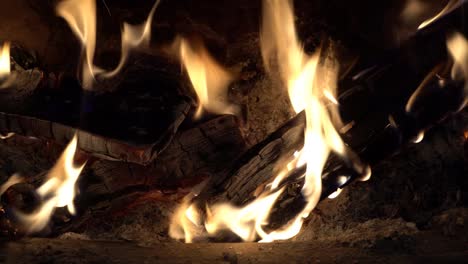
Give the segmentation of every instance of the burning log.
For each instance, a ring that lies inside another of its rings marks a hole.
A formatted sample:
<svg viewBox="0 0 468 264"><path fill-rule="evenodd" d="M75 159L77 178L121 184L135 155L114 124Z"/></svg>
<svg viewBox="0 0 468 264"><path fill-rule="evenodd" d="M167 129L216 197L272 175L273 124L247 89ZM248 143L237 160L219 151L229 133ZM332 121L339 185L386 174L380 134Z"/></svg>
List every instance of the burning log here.
<svg viewBox="0 0 468 264"><path fill-rule="evenodd" d="M161 64L155 63L158 59L145 57L126 69L122 78L102 81L100 85L107 85L106 90L84 91L73 78L64 78L51 74L47 75L36 68L29 70L37 74L20 74L12 75L12 84L0 91L0 134L5 135L11 133L51 140L64 145L70 140L77 131L80 149L100 158L115 160L120 160L142 164L148 164L160 154L169 143L188 114L193 104L192 100L183 95L184 87L176 70L168 71L172 64L165 63Z"/></svg>
<svg viewBox="0 0 468 264"><path fill-rule="evenodd" d="M449 43L453 37L452 32L457 31L463 32L466 21L464 14L464 5L421 30L397 50L391 51L380 58L362 58L339 84L339 93L337 98L339 109L345 125L340 129L341 136L346 143L365 164L375 165L400 149L409 142L420 140L426 130L448 116L460 110L466 105L464 81L452 77L449 72L453 64L446 43L449 35ZM272 178L275 174L275 165L285 153L292 153L302 147L305 116L302 112L244 155L226 179L215 181L207 190L214 200L228 200L237 205L243 205L252 200ZM352 153L344 160L335 155L330 155L322 177L322 200L359 178L367 178L369 172L362 167L356 171ZM304 205L304 198L296 192L281 212L273 214L270 225L280 225L289 220L288 216L297 214ZM305 165L291 171L280 187L294 183L301 185L306 169ZM274 214L282 215L277 219L274 218ZM283 197L280 201L289 200Z"/></svg>
<svg viewBox="0 0 468 264"><path fill-rule="evenodd" d="M80 193L76 201L80 214L71 222L69 214L59 211L55 214L49 231L42 234L60 234L70 230L77 230L84 224L101 219L107 215L119 213L133 204L141 202L151 193L157 192L165 199L176 199L182 193L186 193L183 189L202 181L207 177L220 177L226 172L224 168L231 167L233 161L245 150L246 146L237 118L231 115L224 115L202 123L193 128L178 132L168 146L157 159L147 165L142 165L129 162L103 160L99 159L88 162L89 170L82 175L83 181ZM0 216L2 220L13 227L7 228L0 227L0 230L12 230L16 229L13 219L6 217ZM36 176L28 178L28 182L40 181L43 172ZM13 185L6 194L14 200L17 195L20 199L23 194L12 195ZM6 203L3 208L10 208L11 203ZM21 236L22 232L18 231L16 236Z"/></svg>

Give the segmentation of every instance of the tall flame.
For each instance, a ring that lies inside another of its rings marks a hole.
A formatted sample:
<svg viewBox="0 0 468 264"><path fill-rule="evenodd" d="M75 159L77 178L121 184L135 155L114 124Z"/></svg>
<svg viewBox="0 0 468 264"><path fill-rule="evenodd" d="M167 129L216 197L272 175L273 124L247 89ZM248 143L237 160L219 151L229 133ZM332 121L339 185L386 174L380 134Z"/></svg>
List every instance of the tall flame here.
<svg viewBox="0 0 468 264"><path fill-rule="evenodd" d="M227 99L228 95L228 86L234 80L232 73L227 70L217 63L210 55L204 46L200 43L190 43L186 38L178 38L175 43L175 46L179 53L182 62L187 72L193 87L199 99L199 103L195 118L199 118L202 114L204 110L215 113L222 114L236 114L237 108L233 105L229 103Z"/></svg>
<svg viewBox="0 0 468 264"><path fill-rule="evenodd" d="M425 28L427 26L446 14L450 12L462 4L465 0L450 0L444 8L437 14L433 17L429 19L426 20L418 26L418 30Z"/></svg>
<svg viewBox="0 0 468 264"><path fill-rule="evenodd" d="M48 172L46 181L37 189L37 192L44 202L35 212L28 214L17 212L18 218L28 229L31 232L42 230L46 226L56 207L64 207L66 206L70 214L76 214L73 201L76 194L76 183L85 164L78 166L74 166L74 157L77 147L77 139L76 134L65 149L52 169Z"/></svg>
<svg viewBox="0 0 468 264"><path fill-rule="evenodd" d="M126 23L123 24L122 34L121 38L122 46L121 55L119 63L115 69L109 72L103 74L103 76L108 78L117 75L121 71L125 64L131 51L140 47L149 47L151 38L151 26L154 15L157 8L159 6L160 0L157 0L153 6L145 22L139 25L133 25Z"/></svg>
<svg viewBox="0 0 468 264"><path fill-rule="evenodd" d="M95 0L66 0L58 3L56 10L57 14L65 19L74 33L79 39L83 43L84 55L82 59L82 70L81 75L83 88L90 89L92 86L94 78L94 63L93 65L96 42L96 5Z"/></svg>
<svg viewBox="0 0 468 264"><path fill-rule="evenodd" d="M465 84L464 85L464 101L460 107L460 109L464 108L468 103L468 42L466 38L462 34L458 33L454 33L447 39L447 46L449 53L453 59L454 63L452 68L451 75L452 79L457 80L464 80Z"/></svg>
<svg viewBox="0 0 468 264"><path fill-rule="evenodd" d="M332 118L337 108L337 101L335 95L338 65L333 59L327 58L324 63L320 61L320 51L311 56L305 54L298 40L295 28L292 4L291 0L263 0L263 26L261 34L261 45L263 58L268 71L273 74L275 70L279 70L280 76L288 89L292 105L296 113L305 110L306 116L305 142L303 148L295 153L287 164L276 176L263 192L253 201L244 207L238 208L226 203L218 204L208 207L206 220L204 226L208 234L214 234L220 230L227 229L233 232L246 241L252 241L260 236L262 242L288 239L299 233L303 223L303 219L309 215L320 199L322 170L331 151L335 152L340 155L345 155L345 146L334 126L335 122ZM290 171L306 165L302 193L307 202L303 210L285 226L270 233L265 230L272 209L283 190L280 185ZM186 214L178 214L173 219L172 226L178 227L184 231L186 242L190 242L193 237L192 229L196 228L197 223L185 220ZM183 209L188 210L193 210L192 206L185 203ZM180 223L189 224L190 228L186 228Z"/></svg>
<svg viewBox="0 0 468 264"><path fill-rule="evenodd" d="M132 50L142 46L145 47L149 46L151 35L151 24L156 9L161 0L157 0L153 6L146 21L140 25L131 25L127 23L123 23L122 38L122 46L121 57L119 63L115 69L111 71L106 71L94 65L94 59L96 44L96 25L97 21L96 14L96 5L95 0L66 0L59 3L56 8L57 14L65 19L74 33L82 43L84 51L84 55L82 61L82 70L81 74L83 89L92 89L96 74L106 78L113 77L122 69L126 62L129 54Z"/></svg>
<svg viewBox="0 0 468 264"><path fill-rule="evenodd" d="M5 42L0 48L0 78L4 78L9 75L11 70L10 67L10 46L9 42Z"/></svg>

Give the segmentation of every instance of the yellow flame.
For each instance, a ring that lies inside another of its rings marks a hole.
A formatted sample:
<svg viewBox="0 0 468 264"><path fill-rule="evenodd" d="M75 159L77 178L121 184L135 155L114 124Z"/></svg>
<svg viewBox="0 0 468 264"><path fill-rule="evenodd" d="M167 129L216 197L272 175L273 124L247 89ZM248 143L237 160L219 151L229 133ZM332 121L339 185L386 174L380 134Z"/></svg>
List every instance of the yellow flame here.
<svg viewBox="0 0 468 264"><path fill-rule="evenodd" d="M157 0L153 6L145 22L139 25L133 25L126 23L123 24L122 34L121 38L122 46L121 55L119 63L115 69L106 73L102 73L103 77L113 77L119 73L125 65L126 62L131 51L140 47L146 48L150 46L151 34L151 26L154 15L157 8L159 6L160 0Z"/></svg>
<svg viewBox="0 0 468 264"><path fill-rule="evenodd" d="M4 140L7 139L8 139L14 136L16 134L14 133L10 132L5 135L1 134L0 135L0 139Z"/></svg>
<svg viewBox="0 0 468 264"><path fill-rule="evenodd" d="M169 234L172 238L179 239L185 239L185 243L189 243L193 242L193 238L200 228L201 224L201 217L198 213L194 205L195 204L190 204L187 198L182 205L178 208L173 217L173 220L170 225L169 230Z"/></svg>
<svg viewBox="0 0 468 264"><path fill-rule="evenodd" d="M468 42L462 34L458 33L454 33L447 39L447 46L449 53L453 59L454 63L452 68L451 75L452 79L457 80L464 80L465 84L464 85L464 101L460 107L460 109L464 108L468 103Z"/></svg>
<svg viewBox="0 0 468 264"><path fill-rule="evenodd" d="M450 12L463 3L465 1L459 0L450 0L444 8L437 14L433 17L429 19L426 20L418 26L418 30L419 30L427 26L435 21L444 15Z"/></svg>
<svg viewBox="0 0 468 264"><path fill-rule="evenodd" d="M84 55L82 61L82 70L81 74L83 89L90 89L92 86L94 78L94 63L93 65L96 42L96 5L95 0L67 0L59 3L56 9L57 14L65 19L74 33L82 43L84 46Z"/></svg>
<svg viewBox="0 0 468 264"><path fill-rule="evenodd" d="M16 184L20 183L24 180L19 175L15 174L9 178L5 183L0 186L0 196L12 186Z"/></svg>
<svg viewBox="0 0 468 264"><path fill-rule="evenodd" d="M342 191L342 189L340 188L338 188L337 191L336 191L328 196L329 199L334 199L340 195Z"/></svg>
<svg viewBox="0 0 468 264"><path fill-rule="evenodd" d="M418 143L422 142L422 141L424 138L425 133L424 131L420 131L417 136L413 141L413 143L417 144Z"/></svg>
<svg viewBox="0 0 468 264"><path fill-rule="evenodd" d="M324 62L320 62L320 51L311 56L305 54L298 40L295 29L292 2L288 0L263 0L263 27L261 33L261 43L262 55L268 72L272 74L279 70L281 79L288 89L292 105L296 113L305 110L306 116L305 142L303 148L292 155L287 163L260 195L255 200L243 207L239 208L226 203L209 206L205 226L207 234L214 234L220 230L227 229L233 232L246 241L252 241L259 237L261 242L267 242L288 239L296 235L300 231L305 217L309 215L320 199L322 170L331 151L335 152L340 155L345 155L345 146L334 126L338 103L335 97L338 67L336 62L328 57ZM278 188L289 172L307 164L302 193L307 202L305 208L285 226L271 232L265 231L271 211L283 190ZM173 218L173 223L182 222L177 217L185 217L182 213ZM186 228L185 237L193 238L193 234Z"/></svg>
<svg viewBox="0 0 468 264"><path fill-rule="evenodd" d="M179 53L181 61L187 72L193 87L198 97L199 103L195 118L200 118L204 110L214 113L221 114L236 114L238 110L236 106L228 103L228 91L229 85L234 79L232 73L224 68L212 58L204 46L200 43L190 43L187 39L178 37L175 42L175 46Z"/></svg>
<svg viewBox="0 0 468 264"><path fill-rule="evenodd" d="M99 75L105 78L112 77L119 73L127 61L130 51L141 46L148 47L151 36L151 24L156 9L161 0L157 0L153 6L146 21L140 25L131 25L127 23L123 23L122 38L122 46L121 57L119 63L115 69L111 71L106 71L94 65L94 59L96 44L96 25L97 21L96 14L96 5L95 0L66 0L59 3L56 8L57 14L64 18L74 33L82 43L84 51L84 55L81 62L82 66L81 79L82 77L82 85L84 89L91 89L95 79L95 75Z"/></svg>
<svg viewBox="0 0 468 264"><path fill-rule="evenodd" d="M5 42L0 48L0 78L4 78L9 75L11 70L10 61L10 46L9 42Z"/></svg>
<svg viewBox="0 0 468 264"><path fill-rule="evenodd" d="M77 137L75 135L62 154L53 168L48 172L46 181L37 190L37 192L44 201L40 208L30 214L26 214L18 212L18 217L23 224L28 227L28 231L32 232L41 230L46 226L56 207L66 207L71 214L75 214L75 209L73 201L76 194L76 187L75 185L85 164L77 167L74 164L74 157L77 147Z"/></svg>

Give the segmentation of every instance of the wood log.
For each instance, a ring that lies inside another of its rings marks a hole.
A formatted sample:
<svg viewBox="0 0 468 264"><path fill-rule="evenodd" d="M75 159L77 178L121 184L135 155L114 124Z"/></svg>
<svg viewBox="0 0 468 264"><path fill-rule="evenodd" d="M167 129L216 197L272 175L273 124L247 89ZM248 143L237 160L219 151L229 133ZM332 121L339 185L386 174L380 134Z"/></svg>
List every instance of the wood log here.
<svg viewBox="0 0 468 264"><path fill-rule="evenodd" d="M246 145L236 116L224 115L201 124L194 128L179 132L174 139L160 156L150 164L145 166L127 162L99 160L89 166L90 173L86 176L88 184L81 189L81 193L76 202L82 210L81 217L76 218L73 222L60 226L56 233L60 234L69 230L78 230L83 223L101 218L124 209L141 197L151 195L153 191L161 192L161 197L166 193L177 194L179 188L183 194L187 193L189 188L209 177L214 178L223 178L227 168L232 167L232 163L246 150ZM182 198L178 195L173 195L173 199Z"/></svg>
<svg viewBox="0 0 468 264"><path fill-rule="evenodd" d="M375 165L400 149L404 145L417 137L418 133L423 132L443 119L458 111L465 98L463 82L451 80L447 72L451 66L449 56L446 49L446 35L455 30L462 30L466 20L463 7L452 13L416 34L398 50L393 50L379 58L362 58L348 75L339 82L339 109L347 128L342 133L342 137L348 147L352 150L351 157L357 154L364 164ZM214 194L214 200L219 199L228 200L236 204L244 204L254 198L257 189L273 179L275 172L274 168L282 156L300 149L303 143L304 114L303 112L287 123L271 136L253 148L241 158L227 178L214 183L206 189L209 195L199 197L205 198ZM351 161L331 155L324 170L322 193L322 199L361 176L363 172L362 167L356 171ZM304 174L306 168L302 167L291 172L293 182L300 184L300 179L293 179ZM408 102L417 89L424 91L417 96L416 102L412 102L412 109L408 111ZM302 198L298 195L292 202L303 203ZM346 176L346 181L339 180L341 176ZM462 7L468 6L465 2Z"/></svg>
<svg viewBox="0 0 468 264"><path fill-rule="evenodd" d="M35 75L27 74L18 75L18 71L12 72L17 75L12 86L0 91L0 134L15 133L21 135L53 140L60 144L66 144L77 132L81 149L97 157L112 160L120 160L142 164L148 164L159 155L170 142L194 105L193 101L187 96L180 71L166 60L150 55L137 59L134 63L123 70L120 77L109 80L99 80L93 91L84 91L74 78L62 78L52 74L48 75L34 68ZM32 77L38 80L33 87L24 85L23 79L28 80Z"/></svg>

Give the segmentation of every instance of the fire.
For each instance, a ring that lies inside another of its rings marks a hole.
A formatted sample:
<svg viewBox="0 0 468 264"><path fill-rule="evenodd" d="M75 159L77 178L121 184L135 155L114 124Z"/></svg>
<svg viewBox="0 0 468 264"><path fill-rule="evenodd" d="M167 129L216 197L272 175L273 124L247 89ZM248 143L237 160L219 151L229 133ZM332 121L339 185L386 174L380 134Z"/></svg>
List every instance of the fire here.
<svg viewBox="0 0 468 264"><path fill-rule="evenodd" d="M85 56L83 56L81 77L84 89L91 89L94 78L94 55L96 43L96 5L94 0L67 0L59 3L56 8L57 14L65 19L74 33L84 45L84 52Z"/></svg>
<svg viewBox="0 0 468 264"><path fill-rule="evenodd" d="M96 12L96 4L95 0L66 0L59 3L56 8L57 14L65 19L74 33L82 43L85 54L82 59L82 71L81 73L82 85L84 89L91 89L95 80L95 76L98 75L107 78L115 76L122 69L126 62L131 51L141 46L148 47L151 36L151 24L156 9L161 0L156 1L145 22L140 25L131 25L127 23L123 23L122 38L122 46L121 57L119 63L115 69L111 71L106 71L94 65L94 59L96 44L96 27L97 23Z"/></svg>
<svg viewBox="0 0 468 264"><path fill-rule="evenodd" d="M7 139L8 139L14 136L16 134L14 133L10 132L5 135L1 134L0 135L0 139L4 140Z"/></svg>
<svg viewBox="0 0 468 264"><path fill-rule="evenodd" d="M0 79L7 77L10 73L11 69L10 68L10 46L9 42L5 42L0 48Z"/></svg>
<svg viewBox="0 0 468 264"><path fill-rule="evenodd" d="M15 174L9 178L5 183L0 186L0 195L1 195L10 188L10 187L23 181L23 180L19 175Z"/></svg>
<svg viewBox="0 0 468 264"><path fill-rule="evenodd" d="M422 142L423 138L424 140L425 133L424 131L420 131L417 136L413 141L413 143L417 143L415 144Z"/></svg>
<svg viewBox="0 0 468 264"><path fill-rule="evenodd" d="M195 118L199 118L202 114L204 109L212 113L225 114L236 114L238 110L237 107L229 103L227 99L229 85L234 79L233 74L217 63L210 55L204 46L200 43L195 42L191 43L185 38L178 38L174 45L178 50L180 58L187 72L193 87L198 97L199 103Z"/></svg>
<svg viewBox="0 0 468 264"><path fill-rule="evenodd" d="M207 207L207 215L204 226L208 234L212 235L221 230L229 230L236 234L245 241L253 241L260 237L262 242L268 242L293 238L300 230L304 220L311 212L319 201L321 193L322 179L322 172L329 154L333 151L339 155L346 157L346 148L335 126L339 121L337 113L338 102L335 97L338 67L337 63L329 56L322 62L320 50L311 56L305 54L297 37L294 21L292 2L284 0L263 0L263 19L261 35L261 49L266 69L271 75L278 71L281 79L288 89L292 106L297 113L305 110L306 116L305 141L303 148L296 152L272 181L256 199L247 205L241 208L225 203L218 204ZM279 188L281 182L287 178L291 170L299 168L306 165L302 194L307 202L303 210L285 226L269 233L265 230L271 211L282 192L284 187ZM188 211L194 209L185 202L182 208L186 213L179 213L174 216L172 224L183 231L186 241L191 242L194 234L190 232L196 224L186 219ZM187 228L180 223L192 223L191 228Z"/></svg>
<svg viewBox="0 0 468 264"><path fill-rule="evenodd" d="M118 66L113 70L107 73L103 73L103 76L108 78L117 75L121 70L125 64L131 51L140 47L149 47L151 38L151 24L156 10L161 0L157 0L153 6L145 22L139 25L133 25L126 23L123 24L122 34L121 39L122 43L122 47L120 60Z"/></svg>
<svg viewBox="0 0 468 264"><path fill-rule="evenodd" d="M17 212L18 218L27 228L31 232L42 230L46 226L56 207L64 207L66 206L71 215L75 214L75 209L73 201L76 194L76 183L81 172L85 165L75 166L74 163L74 157L77 147L77 138L76 134L65 149L52 169L48 172L46 181L36 190L38 194L44 202L35 212L28 214Z"/></svg>
<svg viewBox="0 0 468 264"><path fill-rule="evenodd" d="M464 101L460 107L460 109L464 108L468 103L468 46L468 42L462 34L458 33L454 33L447 39L447 46L449 53L452 58L454 62L451 73L451 78L454 80L465 80L464 91Z"/></svg>
<svg viewBox="0 0 468 264"><path fill-rule="evenodd" d="M437 14L433 17L424 21L424 22L419 25L418 30L422 29L435 21L446 14L450 12L464 2L461 0L450 0L444 8Z"/></svg>

